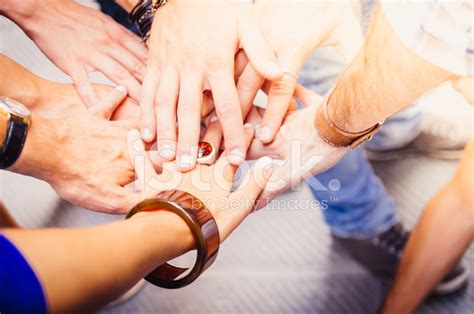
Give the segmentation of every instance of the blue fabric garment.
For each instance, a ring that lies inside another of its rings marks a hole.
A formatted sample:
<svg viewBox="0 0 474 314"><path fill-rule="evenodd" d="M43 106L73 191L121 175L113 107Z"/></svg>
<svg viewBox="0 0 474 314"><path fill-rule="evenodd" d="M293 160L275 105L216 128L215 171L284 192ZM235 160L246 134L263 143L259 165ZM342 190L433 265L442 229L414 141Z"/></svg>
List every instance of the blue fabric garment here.
<svg viewBox="0 0 474 314"><path fill-rule="evenodd" d="M313 194L318 201L327 205L323 212L324 217L332 232L340 237L355 238L368 238L387 230L397 222L395 210L396 204L386 190L383 184L374 172L365 154L364 147L359 147L349 151L345 157L333 168L310 179L309 183ZM379 151L400 148L412 141L421 131L421 113L418 107L412 106L387 120L373 139L365 144L370 149ZM333 86L344 67L341 57L335 49L325 48L317 50L307 61L300 74L300 83L319 94L323 95Z"/></svg>
<svg viewBox="0 0 474 314"><path fill-rule="evenodd" d="M97 0L101 8L102 12L110 16L117 22L136 34L138 34L138 31L135 25L128 20L128 13L113 0Z"/></svg>
<svg viewBox="0 0 474 314"><path fill-rule="evenodd" d="M4 235L0 234L0 314L16 314L29 313L40 314L47 313L47 308L46 299L39 281L33 270L21 253Z"/></svg>

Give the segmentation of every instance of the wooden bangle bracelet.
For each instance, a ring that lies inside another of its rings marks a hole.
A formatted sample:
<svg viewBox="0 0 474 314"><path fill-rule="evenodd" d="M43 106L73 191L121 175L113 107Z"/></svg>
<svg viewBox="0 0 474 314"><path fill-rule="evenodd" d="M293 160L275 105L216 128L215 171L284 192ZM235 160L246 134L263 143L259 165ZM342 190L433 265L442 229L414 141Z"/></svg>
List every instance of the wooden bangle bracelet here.
<svg viewBox="0 0 474 314"><path fill-rule="evenodd" d="M188 285L194 281L213 263L217 256L220 240L218 227L212 215L205 205L198 199L189 193L177 190L161 191L155 198L145 200L136 205L128 214L125 219L127 219L140 212L146 212L162 210L173 212L183 219L191 230L194 237L197 251L197 255L196 262L188 275L178 279L180 275L189 270L189 268L181 268L166 263L159 266L152 272L145 277L147 281L157 286L170 289L180 288Z"/></svg>

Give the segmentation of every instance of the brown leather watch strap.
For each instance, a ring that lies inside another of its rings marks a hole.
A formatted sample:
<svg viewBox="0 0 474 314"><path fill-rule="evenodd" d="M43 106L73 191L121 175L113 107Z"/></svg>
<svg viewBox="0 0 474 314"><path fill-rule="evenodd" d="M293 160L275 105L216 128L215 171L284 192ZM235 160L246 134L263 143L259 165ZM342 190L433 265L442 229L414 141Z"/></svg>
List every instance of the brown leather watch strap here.
<svg viewBox="0 0 474 314"><path fill-rule="evenodd" d="M152 272L145 277L146 280L155 285L165 288L174 289L183 287L188 285L198 278L216 259L220 242L219 232L218 227L211 213L201 201L192 195L186 192L177 190L161 191L155 198L142 201L133 208L126 217L127 219L140 212L149 211L165 210L175 213L183 219L191 230L195 240L197 252L197 257L194 265L189 274L183 277L178 279L179 276L189 270L189 268L181 268L166 263L159 266Z"/></svg>
<svg viewBox="0 0 474 314"><path fill-rule="evenodd" d="M331 120L328 114L328 103L330 92L328 94L318 108L315 120L315 127L320 137L328 144L335 147L347 147L354 148L371 139L374 134L378 132L382 124L381 122L372 127L362 132L354 133L346 132L335 125Z"/></svg>

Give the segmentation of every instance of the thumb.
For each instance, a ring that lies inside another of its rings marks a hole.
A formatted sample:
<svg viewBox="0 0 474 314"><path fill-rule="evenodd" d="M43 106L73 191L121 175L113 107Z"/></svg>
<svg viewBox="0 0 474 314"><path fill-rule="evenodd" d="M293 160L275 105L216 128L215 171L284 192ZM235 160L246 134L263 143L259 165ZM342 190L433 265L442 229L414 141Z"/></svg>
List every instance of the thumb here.
<svg viewBox="0 0 474 314"><path fill-rule="evenodd" d="M88 109L90 113L98 117L109 120L113 113L117 108L125 99L127 95L127 91L126 87L122 85L118 85L109 92L106 96L99 100L98 104Z"/></svg>
<svg viewBox="0 0 474 314"><path fill-rule="evenodd" d="M246 175L238 189L229 195L227 206L221 210L218 223L219 225L219 230L222 242L229 236L248 215L257 206L256 201L272 174L272 160L268 157L264 157L259 159Z"/></svg>

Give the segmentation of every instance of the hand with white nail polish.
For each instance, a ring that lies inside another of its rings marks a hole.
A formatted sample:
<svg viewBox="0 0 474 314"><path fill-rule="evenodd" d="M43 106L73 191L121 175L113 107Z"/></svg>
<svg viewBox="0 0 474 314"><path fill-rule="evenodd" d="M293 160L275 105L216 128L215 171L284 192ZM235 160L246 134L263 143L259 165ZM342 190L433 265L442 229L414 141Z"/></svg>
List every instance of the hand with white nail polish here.
<svg viewBox="0 0 474 314"><path fill-rule="evenodd" d="M323 98L317 94L298 85L295 95L303 104L305 108L293 111L286 115L284 121L275 138L270 144L265 144L257 138L252 141L247 158L254 159L269 155L274 161L274 168L272 176L261 195L258 202L258 209L263 207L280 193L290 189L297 189L305 179L328 169L335 165L344 155L347 151L347 147L335 147L328 144L320 137L315 127L316 112ZM247 117L247 121L257 125L261 123L263 119L256 108L253 108Z"/></svg>
<svg viewBox="0 0 474 314"><path fill-rule="evenodd" d="M198 143L202 108L206 103L206 98L212 98L215 104L215 109L222 125L230 162L237 165L245 159L243 120L234 78L234 59L238 49L243 49L258 73L268 79L277 79L283 74L275 57L265 42L254 22L248 18L248 7L243 4L238 4L228 1L202 0L198 1L180 0L173 0L158 9L155 15L148 44L150 52L150 57L143 85L143 91L140 103L141 113L141 136L147 143L157 140L159 151L163 147L162 143L168 143L170 154L158 153L162 159L171 160L175 157L171 152L175 151L177 160L183 171L190 171L196 164L196 157L191 151Z"/></svg>
<svg viewBox="0 0 474 314"><path fill-rule="evenodd" d="M275 137L287 112L291 111L291 107L296 105L293 96L297 83L299 71L304 62L313 50L319 47L334 46L340 51L347 63L352 60L362 45L362 33L352 2L323 1L293 1L271 0L256 0L253 6L253 16L258 22L264 37L276 55L283 70L283 75L277 80L266 80L255 71L253 65L246 63L244 55L237 59L238 83L237 87L241 106L245 117L252 107L257 92L261 87L268 95L268 104L262 121L261 129L257 136L263 143L270 143Z"/></svg>
<svg viewBox="0 0 474 314"><path fill-rule="evenodd" d="M169 190L180 190L191 194L203 202L211 212L218 225L221 242L225 240L231 233L256 207L255 202L271 176L272 168L269 158L263 158L257 162L247 174L239 188L233 192L231 192L235 174L238 168L230 163L225 153L212 165L199 164L191 171L183 173L178 169L178 165L173 162L163 163L161 174L157 174L146 152L138 131L131 131L128 137L129 156L134 163L138 179L135 186L141 188L141 199L154 198L160 191ZM218 123L214 122L209 125L208 131L203 140L218 148L222 137L222 132ZM246 148L250 143L254 134L253 128L248 125L245 129L245 136Z"/></svg>

